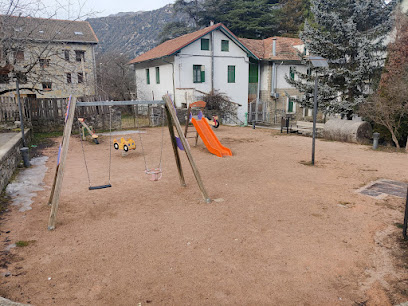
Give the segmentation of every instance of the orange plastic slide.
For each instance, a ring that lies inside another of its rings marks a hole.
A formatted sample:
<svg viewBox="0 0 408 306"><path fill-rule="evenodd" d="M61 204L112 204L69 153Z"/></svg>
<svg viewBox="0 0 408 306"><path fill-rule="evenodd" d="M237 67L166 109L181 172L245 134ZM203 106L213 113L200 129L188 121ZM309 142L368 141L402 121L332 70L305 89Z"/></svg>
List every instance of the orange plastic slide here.
<svg viewBox="0 0 408 306"><path fill-rule="evenodd" d="M232 156L231 150L221 145L220 141L218 139L212 130L206 119L204 117L198 121L196 118L192 118L192 122L198 133L203 141L209 152L219 157L228 156Z"/></svg>

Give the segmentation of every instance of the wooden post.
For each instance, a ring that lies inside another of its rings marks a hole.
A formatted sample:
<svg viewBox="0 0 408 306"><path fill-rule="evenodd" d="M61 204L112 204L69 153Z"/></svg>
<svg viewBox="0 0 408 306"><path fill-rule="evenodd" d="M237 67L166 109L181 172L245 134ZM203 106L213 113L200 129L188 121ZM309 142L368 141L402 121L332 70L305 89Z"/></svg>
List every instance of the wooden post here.
<svg viewBox="0 0 408 306"><path fill-rule="evenodd" d="M196 180L204 199L208 203L212 202L208 195L201 178L200 174L192 156L189 145L183 133L181 126L177 117L175 109L171 100L169 96L165 95L163 99L166 105L166 109L169 111L170 115L174 122L177 132L182 143Z"/></svg>
<svg viewBox="0 0 408 306"><path fill-rule="evenodd" d="M76 104L76 98L72 97L68 114L67 120L65 124L63 136L62 141L62 146L60 154L60 162L57 168L57 176L56 176L54 189L52 191L51 207L51 211L48 224L48 230L52 230L55 229L56 220L59 202L59 199L62 186L64 169L68 151L70 137L73 123Z"/></svg>
<svg viewBox="0 0 408 306"><path fill-rule="evenodd" d="M187 110L186 119L186 123L184 136L187 138L187 137L189 122L191 108L190 104Z"/></svg>
<svg viewBox="0 0 408 306"><path fill-rule="evenodd" d="M186 185L182 169L182 167L178 151L178 149L175 137L173 126L173 121L171 117L171 115L167 107L166 105L165 107L167 118L169 131L172 145L175 157L178 170L179 174L180 183L184 188Z"/></svg>

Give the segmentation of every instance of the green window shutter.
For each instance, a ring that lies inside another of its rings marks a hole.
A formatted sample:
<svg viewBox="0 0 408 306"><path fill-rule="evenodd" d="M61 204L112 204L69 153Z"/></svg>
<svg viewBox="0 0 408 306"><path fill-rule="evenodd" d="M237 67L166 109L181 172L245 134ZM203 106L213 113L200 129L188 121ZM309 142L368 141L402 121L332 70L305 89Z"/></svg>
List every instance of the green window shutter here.
<svg viewBox="0 0 408 306"><path fill-rule="evenodd" d="M156 72L156 83L159 84L160 84L160 71L159 67L157 67L155 68Z"/></svg>
<svg viewBox="0 0 408 306"><path fill-rule="evenodd" d="M203 39L205 38L201 39L201 50L209 50L209 39Z"/></svg>
<svg viewBox="0 0 408 306"><path fill-rule="evenodd" d="M258 83L258 65L254 63L250 63L249 66L249 83Z"/></svg>
<svg viewBox="0 0 408 306"><path fill-rule="evenodd" d="M228 83L235 83L235 66L228 66Z"/></svg>
<svg viewBox="0 0 408 306"><path fill-rule="evenodd" d="M295 69L296 71L295 67L291 66L290 69L290 79L293 80L295 79Z"/></svg>
<svg viewBox="0 0 408 306"><path fill-rule="evenodd" d="M292 113L293 112L294 104L292 99L290 97L288 100L288 113Z"/></svg>
<svg viewBox="0 0 408 306"><path fill-rule="evenodd" d="M228 52L229 50L229 41L227 40L221 40L221 51L223 51Z"/></svg>
<svg viewBox="0 0 408 306"><path fill-rule="evenodd" d="M150 73L149 69L146 69L146 83L149 84L150 84Z"/></svg>
<svg viewBox="0 0 408 306"><path fill-rule="evenodd" d="M201 65L203 66L200 66L200 72L201 72L200 74L202 84L204 81L205 83L205 66Z"/></svg>

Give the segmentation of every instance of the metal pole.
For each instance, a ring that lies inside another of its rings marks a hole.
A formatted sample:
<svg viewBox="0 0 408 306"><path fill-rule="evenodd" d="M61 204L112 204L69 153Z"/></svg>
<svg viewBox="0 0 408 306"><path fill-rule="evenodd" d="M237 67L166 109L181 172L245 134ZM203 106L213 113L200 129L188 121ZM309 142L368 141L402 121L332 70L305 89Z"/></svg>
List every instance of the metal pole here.
<svg viewBox="0 0 408 306"><path fill-rule="evenodd" d="M312 160L311 162L313 166L315 163L315 146L316 130L316 126L317 108L317 98L318 82L317 73L316 76L315 81L314 96L314 100L313 119L313 131L312 150Z"/></svg>
<svg viewBox="0 0 408 306"><path fill-rule="evenodd" d="M23 147L25 147L26 146L24 130L24 126L23 115L21 103L20 97L19 84L18 77L16 77L16 86L17 96L19 111L20 123L22 135L22 139Z"/></svg>
<svg viewBox="0 0 408 306"><path fill-rule="evenodd" d="M403 236L405 240L408 240L407 227L408 229L408 187L407 189L407 193L405 209L404 221L403 228Z"/></svg>

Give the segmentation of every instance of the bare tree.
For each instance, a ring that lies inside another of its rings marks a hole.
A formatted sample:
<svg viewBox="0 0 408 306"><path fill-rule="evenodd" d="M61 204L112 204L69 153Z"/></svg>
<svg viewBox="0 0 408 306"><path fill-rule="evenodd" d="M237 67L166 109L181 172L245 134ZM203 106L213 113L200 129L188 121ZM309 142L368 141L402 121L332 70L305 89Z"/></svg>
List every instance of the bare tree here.
<svg viewBox="0 0 408 306"><path fill-rule="evenodd" d="M21 89L34 93L43 93L50 90L49 83L55 83L66 84L71 82L67 79L67 71L66 55L63 51L67 43L67 33L83 38L88 34L81 30L84 24L77 22L90 14L82 14L80 3L75 10L69 0L64 6L56 2L56 7L50 8L45 6L41 1L19 0L0 0L0 94L16 91L13 81L18 81L21 85ZM83 80L79 79L78 83L86 81L84 69L72 68L79 78L83 73ZM71 20L54 20L60 10L65 11L65 15ZM93 83L95 79L90 74L89 78Z"/></svg>
<svg viewBox="0 0 408 306"><path fill-rule="evenodd" d="M404 119L408 116L408 24L408 17L402 13L398 13L396 19L395 41L388 46L388 59L377 92L370 97L366 103L361 106L361 113L376 123L384 126L390 133L393 141L396 147L400 149L399 140L399 132Z"/></svg>
<svg viewBox="0 0 408 306"><path fill-rule="evenodd" d="M128 100L136 98L135 95L135 88L134 73L130 64L128 64L129 58L122 54L111 53L108 53L97 56L97 69L98 91L102 96L108 94L111 99L118 100Z"/></svg>

